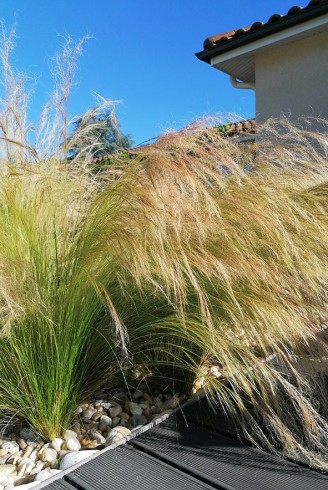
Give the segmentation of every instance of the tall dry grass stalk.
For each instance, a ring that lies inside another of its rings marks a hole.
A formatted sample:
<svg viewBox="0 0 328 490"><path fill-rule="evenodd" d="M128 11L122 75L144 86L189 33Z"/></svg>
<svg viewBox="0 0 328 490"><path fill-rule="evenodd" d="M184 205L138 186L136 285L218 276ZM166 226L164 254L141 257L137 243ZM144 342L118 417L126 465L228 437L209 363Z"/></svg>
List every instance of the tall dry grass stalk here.
<svg viewBox="0 0 328 490"><path fill-rule="evenodd" d="M8 31L4 23L0 21L0 161L6 164L10 163L18 165L43 162L50 159L65 161L70 151L77 146L85 149L75 158L70 160L70 164L81 166L91 162L93 151L101 144L93 138L98 126L96 122L91 125L87 123L105 111L110 115L114 128L118 125L113 101L104 98L94 92L95 106L80 116L71 118L69 114L69 101L71 89L74 84L78 61L89 38L85 36L76 42L69 36L64 37L62 47L51 60L53 88L46 103L41 109L38 121L33 123L29 122L29 107L35 84L33 78L16 70L11 63L11 58L15 47L16 37L15 25ZM76 120L80 122L78 130L73 131Z"/></svg>
<svg viewBox="0 0 328 490"><path fill-rule="evenodd" d="M327 246L327 172L326 153L327 135L311 133L295 128L285 120L263 127L255 156L251 150L219 136L215 129L166 135L157 142L138 153L134 164L126 171L116 188L123 188L130 182L124 207L127 223L121 222L123 228L132 224L138 227L131 233L130 246L125 252L126 266L132 273L140 289L148 288L148 296L161 294L172 307L171 311L153 308L150 320L135 327L126 322L131 341L130 350L134 352L134 340L138 348L134 360L141 363L156 362L167 375L167 365L171 364L176 378L191 371L191 377L204 376L203 365L214 363L230 381L230 388L208 376L207 392L230 413L242 418L242 427L248 438L269 448L278 447L295 456L300 453L319 466L323 464L317 451L325 451L327 440L326 376L327 344L320 332L327 315L326 272ZM263 360L273 355L288 368L288 373Z"/></svg>
<svg viewBox="0 0 328 490"><path fill-rule="evenodd" d="M31 150L26 133L25 115L24 88L8 64L12 36L4 37L2 56L5 88L11 83L1 102L0 117L3 144L0 186L0 303L1 307L0 406L2 411L28 420L48 440L65 429L77 404L103 383L117 383L117 377L136 364L151 376L163 377L173 389L181 381L189 391L195 378L205 377L207 394L242 422L242 428L252 441L272 449L281 447L290 455L302 454L313 464L324 466L320 453L327 447L327 344L320 328L327 318L327 166L326 159L327 135L297 129L285 121L269 123L257 144L257 153L221 135L217 130L193 127L161 137L156 143L134 153L130 161L116 159L123 172L118 180L92 177L87 168L88 156L69 165L61 158L68 148L67 127L67 98L74 68L68 64L58 83L69 82L58 88L53 122L46 117L48 109L42 114L39 134ZM215 364L229 381L229 387L204 372L204 366ZM263 361L271 356L277 358L284 369ZM73 64L82 44L71 48ZM64 60L71 59L64 50Z"/></svg>
<svg viewBox="0 0 328 490"><path fill-rule="evenodd" d="M208 392L229 411L243 417L247 436L270 447L280 445L290 452L317 451L325 446L327 434L325 415L325 373L304 369L304 365L325 365L328 346L318 334L326 316L327 188L325 159L318 152L314 165L305 148L301 159L299 139L297 160L292 161L290 149L283 146L272 163L273 152L266 154L264 140L257 156L209 129L168 135L135 155L118 180L110 183L94 180L87 174L54 161L38 166L11 167L3 171L0 192L0 226L3 238L0 245L0 286L2 309L1 371L7 376L0 383L1 407L32 422L46 438L51 438L65 427L77 402L106 380L114 379L132 361L157 376L164 376L174 384L184 379L187 387L202 372L204 364L215 363L230 382L230 388L208 376ZM292 370L287 376L262 360L274 353ZM272 427L269 434L258 425L263 418L265 427ZM295 361L302 359L302 369Z"/></svg>

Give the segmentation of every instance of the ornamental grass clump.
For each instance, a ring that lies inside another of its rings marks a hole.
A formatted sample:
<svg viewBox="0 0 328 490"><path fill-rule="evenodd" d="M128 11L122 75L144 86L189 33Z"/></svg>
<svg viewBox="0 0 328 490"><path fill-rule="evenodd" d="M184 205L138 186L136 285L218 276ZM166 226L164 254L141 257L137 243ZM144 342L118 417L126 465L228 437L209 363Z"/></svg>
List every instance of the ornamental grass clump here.
<svg viewBox="0 0 328 490"><path fill-rule="evenodd" d="M68 136L67 102L76 60L82 45L66 44L58 65L55 94L42 114L41 125L31 143L26 133L30 128L25 122L24 78L18 77L8 62L12 37L4 37L2 54L4 94L0 102L1 153L0 200L0 407L3 424L11 417L30 423L48 441L64 432L79 402L86 401L101 386L114 386L137 370L150 381L189 393L201 384L213 403L221 405L253 443L294 456L303 455L310 463L323 467L322 453L327 446L327 344L323 327L327 319L327 297L328 207L327 134L297 128L284 120L267 124L255 145L241 145L214 128L207 128L201 124L163 135L154 144L111 159L111 166L96 176L90 158L93 143L84 129L74 133L74 143ZM71 161L65 158L79 137L88 140L87 150ZM221 373L221 378L211 376L211 366Z"/></svg>
<svg viewBox="0 0 328 490"><path fill-rule="evenodd" d="M239 145L221 136L213 129L199 131L189 130L164 136L157 143L138 151L135 162L122 177L120 185L132 178L131 189L138 190L138 198L135 203L133 192L129 193L133 214L126 212L132 223L145 222L140 230L141 245L147 256L140 262L137 249L128 259L129 269L137 281L138 287L149 290L147 300L157 291L168 302L158 309L156 301L146 307L142 297L133 322L125 321L130 341L129 348L136 363L148 366L153 374L158 371L166 380L172 378L172 386L179 379L189 380L201 379L209 396L232 416L237 418L247 438L272 450L278 448L295 457L301 454L313 464L325 466L318 453L325 451L327 440L326 372L327 344L322 330L327 314L327 195L326 135L313 133L295 128L287 121L282 120L263 127L256 149ZM209 375L206 368L214 364L229 382L229 386ZM144 310L151 314L149 320L145 321ZM139 198L145 207L140 213Z"/></svg>
<svg viewBox="0 0 328 490"><path fill-rule="evenodd" d="M326 317L327 199L327 174L324 156L317 154L315 163L304 149L294 162L286 153L293 143L266 154L264 140L260 141L257 153L236 144L212 129L193 130L163 136L156 144L134 153L128 163L125 158L119 179L107 181L103 172L98 180L84 167L71 166L53 159L35 164L10 165L3 168L0 183L0 259L1 327L0 405L3 412L29 421L46 440L51 439L65 430L78 403L87 399L101 384L114 385L134 366L141 366L149 378L164 379L171 388L183 386L189 392L195 379L203 378L208 395L232 415L243 419L242 427L253 442L283 448L290 453L316 451L323 448L327 436L325 396L327 345L320 332ZM215 365L230 382L228 387L206 373L205 367ZM283 373L265 360L273 356L289 368L290 374Z"/></svg>

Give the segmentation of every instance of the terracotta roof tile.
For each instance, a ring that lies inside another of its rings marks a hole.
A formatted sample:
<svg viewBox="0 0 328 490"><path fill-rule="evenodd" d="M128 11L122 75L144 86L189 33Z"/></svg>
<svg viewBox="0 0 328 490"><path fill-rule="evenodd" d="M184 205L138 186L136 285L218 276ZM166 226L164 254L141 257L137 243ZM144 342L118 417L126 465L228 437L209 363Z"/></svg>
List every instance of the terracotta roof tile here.
<svg viewBox="0 0 328 490"><path fill-rule="evenodd" d="M298 6L294 6L292 7L291 7L287 13L287 15L293 15L299 12L302 8L303 7Z"/></svg>
<svg viewBox="0 0 328 490"><path fill-rule="evenodd" d="M255 119L250 119L242 121L241 121L234 123L232 123L227 133L230 136L232 136L243 133L248 133L252 134L255 133L255 129L256 125Z"/></svg>
<svg viewBox="0 0 328 490"><path fill-rule="evenodd" d="M252 25L228 31L223 33L208 37L204 42L204 51L205 51L222 44L245 35L249 32L256 30L265 28L265 27L275 23L281 22L281 23L291 17L299 15L313 8L317 7L321 5L327 4L327 0L312 0L304 7L296 6L292 6L285 15L277 13L271 15L269 19L265 22L256 21Z"/></svg>
<svg viewBox="0 0 328 490"><path fill-rule="evenodd" d="M255 30L263 26L264 24L264 23L260 21L258 21L254 22L251 26L251 30Z"/></svg>

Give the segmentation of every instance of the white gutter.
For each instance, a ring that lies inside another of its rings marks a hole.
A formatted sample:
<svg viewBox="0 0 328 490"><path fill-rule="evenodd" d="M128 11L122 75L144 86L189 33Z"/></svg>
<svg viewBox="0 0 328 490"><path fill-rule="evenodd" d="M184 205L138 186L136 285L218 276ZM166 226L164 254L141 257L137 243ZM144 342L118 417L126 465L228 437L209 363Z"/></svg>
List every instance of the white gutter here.
<svg viewBox="0 0 328 490"><path fill-rule="evenodd" d="M239 81L234 75L230 75L230 82L232 85L234 87L238 89L248 89L255 90L255 83L251 82L247 82Z"/></svg>

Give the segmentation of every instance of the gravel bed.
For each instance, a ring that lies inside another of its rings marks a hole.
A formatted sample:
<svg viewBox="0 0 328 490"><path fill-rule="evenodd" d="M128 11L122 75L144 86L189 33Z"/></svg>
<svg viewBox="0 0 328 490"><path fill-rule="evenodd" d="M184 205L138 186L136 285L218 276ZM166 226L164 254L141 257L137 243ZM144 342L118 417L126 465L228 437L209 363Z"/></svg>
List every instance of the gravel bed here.
<svg viewBox="0 0 328 490"><path fill-rule="evenodd" d="M0 490L9 490L19 485L20 490L26 490L93 454L107 446L114 444L127 437L143 426L172 411L185 401L185 395L162 393L150 394L147 390L139 388L128 390L123 388L107 391L99 392L93 400L79 406L69 427L65 432L62 438L56 438L46 444L30 427L15 426L7 427L5 433L0 436Z"/></svg>

